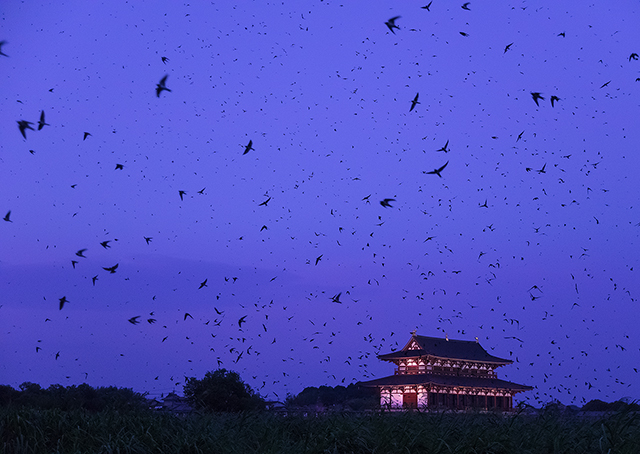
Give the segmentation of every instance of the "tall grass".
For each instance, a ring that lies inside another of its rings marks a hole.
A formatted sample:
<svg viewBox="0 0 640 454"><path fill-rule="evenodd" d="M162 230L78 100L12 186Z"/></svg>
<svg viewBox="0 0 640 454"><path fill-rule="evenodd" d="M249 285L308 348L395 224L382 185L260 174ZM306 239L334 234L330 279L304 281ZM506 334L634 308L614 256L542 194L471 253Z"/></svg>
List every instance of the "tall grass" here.
<svg viewBox="0 0 640 454"><path fill-rule="evenodd" d="M13 409L0 407L0 453L106 453L336 453L615 453L638 453L640 449L640 417L635 413L627 411L596 418L586 418L549 412L535 416L520 414L506 416L494 414L404 413L331 414L312 416L286 416L269 413L207 414L184 417L149 412L123 413L112 411L93 413L81 410L63 411L59 410Z"/></svg>

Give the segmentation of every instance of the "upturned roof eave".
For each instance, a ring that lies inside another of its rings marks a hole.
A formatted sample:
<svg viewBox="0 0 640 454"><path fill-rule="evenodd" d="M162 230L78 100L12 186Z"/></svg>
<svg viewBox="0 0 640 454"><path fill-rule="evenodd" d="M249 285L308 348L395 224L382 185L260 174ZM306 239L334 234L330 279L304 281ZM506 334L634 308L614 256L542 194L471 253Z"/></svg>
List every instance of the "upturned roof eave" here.
<svg viewBox="0 0 640 454"><path fill-rule="evenodd" d="M499 365L513 364L513 361L507 359L491 356L491 359L473 359L467 358L445 357L434 355L422 350L402 350L399 351L376 356L379 360L392 362L395 360L409 358L431 357L443 360L453 360L474 362L487 363L491 363Z"/></svg>

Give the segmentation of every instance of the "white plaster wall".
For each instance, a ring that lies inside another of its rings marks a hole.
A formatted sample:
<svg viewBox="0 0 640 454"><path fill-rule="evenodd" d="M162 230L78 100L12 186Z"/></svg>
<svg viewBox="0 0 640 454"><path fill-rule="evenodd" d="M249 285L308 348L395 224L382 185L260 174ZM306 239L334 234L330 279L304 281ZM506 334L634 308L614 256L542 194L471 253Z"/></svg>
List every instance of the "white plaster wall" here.
<svg viewBox="0 0 640 454"><path fill-rule="evenodd" d="M380 403L381 407L385 408L389 405L391 401L390 392L387 390L382 390L380 394Z"/></svg>
<svg viewBox="0 0 640 454"><path fill-rule="evenodd" d="M426 408L428 405L428 393L426 392L418 392L417 399L417 404L419 409Z"/></svg>

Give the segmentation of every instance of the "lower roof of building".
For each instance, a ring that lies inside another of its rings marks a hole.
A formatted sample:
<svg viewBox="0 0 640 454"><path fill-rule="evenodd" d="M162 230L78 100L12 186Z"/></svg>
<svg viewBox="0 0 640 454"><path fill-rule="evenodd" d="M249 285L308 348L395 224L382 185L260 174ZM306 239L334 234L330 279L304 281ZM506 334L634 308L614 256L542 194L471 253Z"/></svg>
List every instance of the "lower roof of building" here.
<svg viewBox="0 0 640 454"><path fill-rule="evenodd" d="M395 375L358 383L359 385L371 387L390 386L432 385L448 387L483 388L506 389L518 392L523 391L532 390L533 388L529 386L515 383L496 378L469 376L446 375L432 374L398 374Z"/></svg>

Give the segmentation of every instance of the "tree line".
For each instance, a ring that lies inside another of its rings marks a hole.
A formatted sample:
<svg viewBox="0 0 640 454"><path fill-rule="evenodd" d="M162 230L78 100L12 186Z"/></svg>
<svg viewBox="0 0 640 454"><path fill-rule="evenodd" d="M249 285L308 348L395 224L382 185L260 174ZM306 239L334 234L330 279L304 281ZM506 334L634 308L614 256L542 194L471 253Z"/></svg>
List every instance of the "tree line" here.
<svg viewBox="0 0 640 454"><path fill-rule="evenodd" d="M119 412L149 410L150 404L145 395L128 388L106 387L94 388L87 384L66 386L54 385L44 388L34 383L26 382L21 384L17 390L7 385L0 385L0 406L31 407L36 408L70 410L82 409L92 412L99 412L105 410L115 410ZM264 410L270 403L243 381L238 373L224 369L206 372L202 379L187 378L183 390L186 401L196 410L204 412L239 412ZM287 410L338 411L352 411L373 410L379 408L379 397L375 389L351 384L347 386L331 386L308 387L296 395L288 395L283 405ZM624 400L608 403L598 400L592 400L584 405L580 410L585 411L640 411L640 405L636 402L629 402ZM549 403L548 408L554 407L555 403Z"/></svg>
<svg viewBox="0 0 640 454"><path fill-rule="evenodd" d="M7 385L0 385L0 406L30 407L44 409L60 409L65 411L81 409L93 412L98 412L106 410L114 410L122 412L144 410L149 408L148 402L144 395L127 388L107 387L100 387L94 388L87 384L64 386L57 384L44 388L37 384L29 382L24 382L16 389Z"/></svg>

